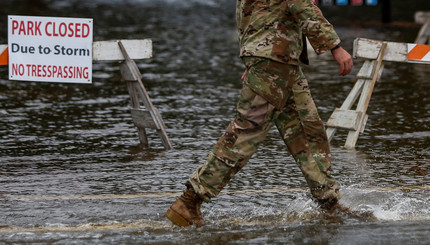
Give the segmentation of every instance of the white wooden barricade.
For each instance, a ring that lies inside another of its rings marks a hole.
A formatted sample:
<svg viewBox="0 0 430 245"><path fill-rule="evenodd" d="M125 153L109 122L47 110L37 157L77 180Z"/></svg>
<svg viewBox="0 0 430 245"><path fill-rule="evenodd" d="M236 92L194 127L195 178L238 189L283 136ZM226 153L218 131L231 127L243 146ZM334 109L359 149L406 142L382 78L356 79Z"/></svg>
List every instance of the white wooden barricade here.
<svg viewBox="0 0 430 245"><path fill-rule="evenodd" d="M358 79L354 86L340 108L336 108L329 119L326 124L327 129L326 131L330 142L338 128L347 129L349 132L344 147L348 149L354 148L360 134L364 130L368 116L366 113L374 87L376 82L380 80L383 70L383 61L430 64L430 45L422 45L381 41L359 38L354 41L354 50L353 54L354 58L361 58L366 60L357 75ZM351 109L355 104L359 97L356 109Z"/></svg>
<svg viewBox="0 0 430 245"><path fill-rule="evenodd" d="M134 124L138 129L139 139L143 147L148 147L148 142L145 128L155 129L162 140L165 149L171 149L173 148L165 130L165 125L158 111L153 105L143 84L141 79L142 75L134 61L136 59L148 59L152 57L152 41L149 39L141 39L139 40L127 40L99 41L93 42L93 61L120 61L122 79L127 83L127 87L131 98L131 113ZM7 65L8 60L7 53L7 45L0 45L0 65Z"/></svg>
<svg viewBox="0 0 430 245"><path fill-rule="evenodd" d="M415 43L422 44L430 44L430 12L417 12L415 15L415 22L419 24L423 24L415 41Z"/></svg>

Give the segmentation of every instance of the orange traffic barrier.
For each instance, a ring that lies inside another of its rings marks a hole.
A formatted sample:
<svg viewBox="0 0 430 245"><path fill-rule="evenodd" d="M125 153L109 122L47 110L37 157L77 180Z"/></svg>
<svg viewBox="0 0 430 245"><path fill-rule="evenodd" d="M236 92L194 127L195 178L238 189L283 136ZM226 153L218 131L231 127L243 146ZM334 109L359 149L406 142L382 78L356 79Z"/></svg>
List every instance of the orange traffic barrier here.
<svg viewBox="0 0 430 245"><path fill-rule="evenodd" d="M8 63L8 49L6 46L6 48L2 53L1 51L0 58L0 65L7 65Z"/></svg>
<svg viewBox="0 0 430 245"><path fill-rule="evenodd" d="M410 50L408 53L408 60L426 61L430 61L430 45L417 44L415 45L416 46L412 45Z"/></svg>

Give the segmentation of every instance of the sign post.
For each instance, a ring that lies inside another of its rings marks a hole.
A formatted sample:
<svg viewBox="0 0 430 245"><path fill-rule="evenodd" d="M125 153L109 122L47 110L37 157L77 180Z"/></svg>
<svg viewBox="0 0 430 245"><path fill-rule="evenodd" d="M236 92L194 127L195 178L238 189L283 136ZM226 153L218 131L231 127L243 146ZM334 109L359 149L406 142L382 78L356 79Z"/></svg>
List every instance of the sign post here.
<svg viewBox="0 0 430 245"><path fill-rule="evenodd" d="M92 83L92 53L93 31L93 19L73 18L38 17L24 16L8 16L8 38L9 70L9 80L52 82L79 83Z"/></svg>

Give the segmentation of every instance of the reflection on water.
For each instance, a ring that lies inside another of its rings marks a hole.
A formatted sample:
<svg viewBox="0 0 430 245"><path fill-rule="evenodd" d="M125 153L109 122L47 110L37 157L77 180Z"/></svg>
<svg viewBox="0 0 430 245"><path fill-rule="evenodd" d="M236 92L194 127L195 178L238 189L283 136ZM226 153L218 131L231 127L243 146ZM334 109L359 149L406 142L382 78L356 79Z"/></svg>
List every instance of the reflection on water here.
<svg viewBox="0 0 430 245"><path fill-rule="evenodd" d="M334 170L344 192L343 204L356 210L371 211L379 220L369 221L350 219L335 221L326 218L310 199L303 177L274 130L251 161L214 202L203 205L203 213L209 225L201 228L175 228L164 217L164 213L183 188L183 183L207 156L208 152L233 117L235 101L240 89L240 76L244 69L237 56L233 1L152 1L146 0L112 1L99 0L95 1L38 1L38 8L28 11L33 14L66 16L91 17L95 20L95 40L126 38L151 38L154 42L154 59L138 62L146 86L154 103L161 113L175 149L165 152L155 132L149 132L150 150L139 150L137 134L131 120L126 86L120 81L119 66L115 63L95 63L93 85L57 84L7 81L7 67L0 68L0 241L7 243L151 243L184 242L217 244L221 243L360 244L429 244L428 228L430 224L429 192L430 150L429 123L430 97L429 68L423 65L386 63L381 83L377 84L370 104L367 128L358 141L356 150L341 150L347 132L338 132L333 142ZM335 107L339 107L353 85L355 76L335 77L337 70L329 55L312 56L312 66L304 68L311 85L314 98L325 122ZM419 28L379 27L363 27L339 25L337 29L347 50L352 50L352 41L356 37L401 41L412 41ZM2 1L1 15L23 13L12 5L12 1ZM357 73L363 61L357 59L353 73ZM3 34L5 24L0 23ZM4 34L0 40L6 42Z"/></svg>

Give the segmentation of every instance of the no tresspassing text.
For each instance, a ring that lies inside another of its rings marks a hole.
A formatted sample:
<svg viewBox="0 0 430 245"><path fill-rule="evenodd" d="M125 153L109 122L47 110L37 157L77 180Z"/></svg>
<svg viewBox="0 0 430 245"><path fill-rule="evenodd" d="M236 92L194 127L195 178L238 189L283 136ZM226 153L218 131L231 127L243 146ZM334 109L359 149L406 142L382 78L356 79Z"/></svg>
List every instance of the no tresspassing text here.
<svg viewBox="0 0 430 245"><path fill-rule="evenodd" d="M12 64L12 76L16 76L39 77L49 78L78 79L89 79L90 74L89 71L90 71L88 67L70 66L51 65L19 64Z"/></svg>

